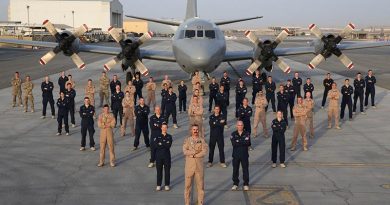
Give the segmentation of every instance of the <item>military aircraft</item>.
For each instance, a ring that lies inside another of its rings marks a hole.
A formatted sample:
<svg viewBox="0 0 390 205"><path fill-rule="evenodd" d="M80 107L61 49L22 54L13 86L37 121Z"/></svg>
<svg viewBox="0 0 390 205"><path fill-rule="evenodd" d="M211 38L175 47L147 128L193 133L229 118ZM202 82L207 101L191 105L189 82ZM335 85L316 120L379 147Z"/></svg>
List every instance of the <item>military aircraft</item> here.
<svg viewBox="0 0 390 205"><path fill-rule="evenodd" d="M218 26L245 21L262 18L262 16L225 21L214 22L199 18L197 14L197 0L187 0L187 7L186 16L183 22L179 22L147 18L135 16L127 16L127 17L159 23L172 26L179 26L172 40L172 51L160 50L152 50L139 47L140 45L152 38L153 33L149 32L137 39L123 37L116 29L110 28L108 31L115 41L120 44L120 47L113 47L90 45L80 43L79 36L83 35L88 29L86 25L83 25L72 33L66 31L58 33L52 24L47 20L43 22L43 26L56 38L57 42L46 42L0 39L0 43L6 43L54 48L38 61L44 65L54 58L56 54L61 52L72 59L79 69L84 69L85 65L81 58L76 54L80 52L88 52L114 55L115 57L104 65L104 69L108 71L114 67L117 63L121 63L122 67L124 71L130 67L132 71L129 75L133 75L137 69L143 75L148 75L148 70L142 62L142 59L146 59L171 62L176 62L185 72L192 74L196 71L200 71L207 75L215 70L222 62L226 62L246 60L251 60L252 64L246 69L246 73L250 75L257 69L265 69L270 72L273 67L273 61L283 72L289 73L292 68L279 57L286 56L312 53L317 56L308 64L309 68L313 69L317 66L324 60L334 55L338 57L343 64L349 69L353 69L353 63L347 56L342 53L342 50L358 49L365 48L385 46L390 46L390 42L375 42L340 44L343 38L354 30L355 26L350 23L345 28L339 35L331 34L323 34L315 24L309 26L310 31L319 39L312 43L313 46L288 48L278 48L276 47L288 37L289 31L285 29L273 40L268 39L263 41L257 37L250 31L245 32L246 37L255 45L252 49L237 51L227 51L225 38L223 33Z"/></svg>

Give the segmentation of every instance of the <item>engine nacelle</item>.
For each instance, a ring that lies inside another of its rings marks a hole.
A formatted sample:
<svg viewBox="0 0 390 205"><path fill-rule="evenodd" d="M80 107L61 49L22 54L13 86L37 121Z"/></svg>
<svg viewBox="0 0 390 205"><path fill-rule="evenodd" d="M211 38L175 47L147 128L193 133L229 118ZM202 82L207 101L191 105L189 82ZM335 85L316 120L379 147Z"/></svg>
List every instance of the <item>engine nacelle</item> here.
<svg viewBox="0 0 390 205"><path fill-rule="evenodd" d="M63 54L66 56L71 56L73 51L73 53L79 53L80 41L79 37L78 39L77 37L73 42L70 47L64 44L66 42L64 41L62 45L59 46L63 46L65 49L63 50ZM65 39L71 36L73 34L69 31L63 31L58 33Z"/></svg>

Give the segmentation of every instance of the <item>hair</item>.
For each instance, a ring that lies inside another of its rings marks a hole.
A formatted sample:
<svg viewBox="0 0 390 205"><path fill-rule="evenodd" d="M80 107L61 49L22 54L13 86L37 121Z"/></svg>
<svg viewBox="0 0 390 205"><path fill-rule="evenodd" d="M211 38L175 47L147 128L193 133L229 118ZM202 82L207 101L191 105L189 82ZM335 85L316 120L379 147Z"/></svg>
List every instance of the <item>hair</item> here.
<svg viewBox="0 0 390 205"><path fill-rule="evenodd" d="M87 99L89 100L89 97L84 97L84 100Z"/></svg>
<svg viewBox="0 0 390 205"><path fill-rule="evenodd" d="M127 94L128 92L130 95L130 92L128 91L124 92Z"/></svg>
<svg viewBox="0 0 390 205"><path fill-rule="evenodd" d="M15 74L19 74L19 72L15 72Z"/></svg>
<svg viewBox="0 0 390 205"><path fill-rule="evenodd" d="M362 74L359 72L358 71L357 75L361 74L360 75Z"/></svg>
<svg viewBox="0 0 390 205"><path fill-rule="evenodd" d="M106 108L104 107L109 107L109 105L108 104L104 104L105 105L102 107Z"/></svg>
<svg viewBox="0 0 390 205"><path fill-rule="evenodd" d="M226 70L222 73L226 73L227 75L228 72Z"/></svg>
<svg viewBox="0 0 390 205"><path fill-rule="evenodd" d="M289 80L288 78L287 82L291 82L290 78Z"/></svg>
<svg viewBox="0 0 390 205"><path fill-rule="evenodd" d="M371 68L370 70L369 68L368 72L372 72Z"/></svg>
<svg viewBox="0 0 390 205"><path fill-rule="evenodd" d="M171 86L167 89L173 89L173 87Z"/></svg>
<svg viewBox="0 0 390 205"><path fill-rule="evenodd" d="M165 122L164 122L160 125L163 126L167 126L168 128L168 124Z"/></svg>
<svg viewBox="0 0 390 205"><path fill-rule="evenodd" d="M219 87L222 88L220 87L225 87L225 86L221 84Z"/></svg>
<svg viewBox="0 0 390 205"><path fill-rule="evenodd" d="M272 78L272 76L270 75L266 78Z"/></svg>
<svg viewBox="0 0 390 205"><path fill-rule="evenodd" d="M167 83L163 83L163 86L167 86Z"/></svg>
<svg viewBox="0 0 390 205"><path fill-rule="evenodd" d="M305 79L307 80L311 80L311 78L309 77L307 78Z"/></svg>
<svg viewBox="0 0 390 205"><path fill-rule="evenodd" d="M191 128L194 127L198 127L199 129L199 125L197 124L193 124L192 123Z"/></svg>
<svg viewBox="0 0 390 205"><path fill-rule="evenodd" d="M72 83L68 83L65 85L69 86L67 85L72 85Z"/></svg>
<svg viewBox="0 0 390 205"><path fill-rule="evenodd" d="M302 99L302 96L298 95L300 96L297 96L297 99L300 99L298 98Z"/></svg>
<svg viewBox="0 0 390 205"><path fill-rule="evenodd" d="M284 84L282 83L278 86L280 87L284 87Z"/></svg>
<svg viewBox="0 0 390 205"><path fill-rule="evenodd" d="M212 77L212 79L217 79L214 77Z"/></svg>
<svg viewBox="0 0 390 205"><path fill-rule="evenodd" d="M345 81L349 81L348 77L346 80L345 78Z"/></svg>
<svg viewBox="0 0 390 205"><path fill-rule="evenodd" d="M200 85L200 82L196 82L196 85Z"/></svg>
<svg viewBox="0 0 390 205"><path fill-rule="evenodd" d="M89 79L87 80L92 82L92 79Z"/></svg>
<svg viewBox="0 0 390 205"><path fill-rule="evenodd" d="M72 75L70 74L68 74L68 77L72 77Z"/></svg>
<svg viewBox="0 0 390 205"><path fill-rule="evenodd" d="M327 75L328 75L332 74L328 72Z"/></svg>
<svg viewBox="0 0 390 205"><path fill-rule="evenodd" d="M139 100L144 99L143 97L139 97Z"/></svg>
<svg viewBox="0 0 390 205"><path fill-rule="evenodd" d="M103 70L102 73L106 74L105 70L104 72Z"/></svg>
<svg viewBox="0 0 390 205"><path fill-rule="evenodd" d="M298 74L300 73L296 71L294 74Z"/></svg>
<svg viewBox="0 0 390 205"><path fill-rule="evenodd" d="M249 101L247 97L246 97L242 99L244 100L242 101L246 100Z"/></svg>
<svg viewBox="0 0 390 205"><path fill-rule="evenodd" d="M333 82L332 85L336 85L337 87L337 83L335 82Z"/></svg>
<svg viewBox="0 0 390 205"><path fill-rule="evenodd" d="M218 107L220 109L221 109L220 105L216 105L215 104L214 109Z"/></svg>

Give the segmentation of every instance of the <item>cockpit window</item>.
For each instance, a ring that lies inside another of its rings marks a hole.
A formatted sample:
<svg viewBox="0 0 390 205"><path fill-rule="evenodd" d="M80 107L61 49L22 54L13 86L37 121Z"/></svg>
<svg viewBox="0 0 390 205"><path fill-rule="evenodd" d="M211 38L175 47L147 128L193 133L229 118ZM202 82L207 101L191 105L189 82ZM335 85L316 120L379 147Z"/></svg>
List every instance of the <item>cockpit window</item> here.
<svg viewBox="0 0 390 205"><path fill-rule="evenodd" d="M194 38L195 36L195 30L186 30L185 33L185 38Z"/></svg>
<svg viewBox="0 0 390 205"><path fill-rule="evenodd" d="M202 38L204 36L203 31L204 30L197 30L197 37Z"/></svg>
<svg viewBox="0 0 390 205"><path fill-rule="evenodd" d="M215 31L213 30L205 30L205 36L208 38L214 39L215 37Z"/></svg>

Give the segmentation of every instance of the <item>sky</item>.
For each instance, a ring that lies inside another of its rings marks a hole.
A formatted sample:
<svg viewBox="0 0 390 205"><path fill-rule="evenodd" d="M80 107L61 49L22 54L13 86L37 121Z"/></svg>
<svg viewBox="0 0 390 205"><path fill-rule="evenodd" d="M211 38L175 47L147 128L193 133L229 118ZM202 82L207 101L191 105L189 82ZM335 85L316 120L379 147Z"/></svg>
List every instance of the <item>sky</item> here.
<svg viewBox="0 0 390 205"><path fill-rule="evenodd" d="M360 28L374 26L390 26L390 0L287 0L270 0L266 1L262 0L198 0L198 15L202 18L213 20L224 20L257 16L264 16L262 20L257 20L231 25L232 28L265 28L271 26L290 26L307 27L310 23L315 23L321 27L344 27L348 22L352 22ZM156 18L166 18L183 19L186 7L186 0L120 0L123 5L125 14ZM7 20L7 14L8 0L0 0L0 20Z"/></svg>

